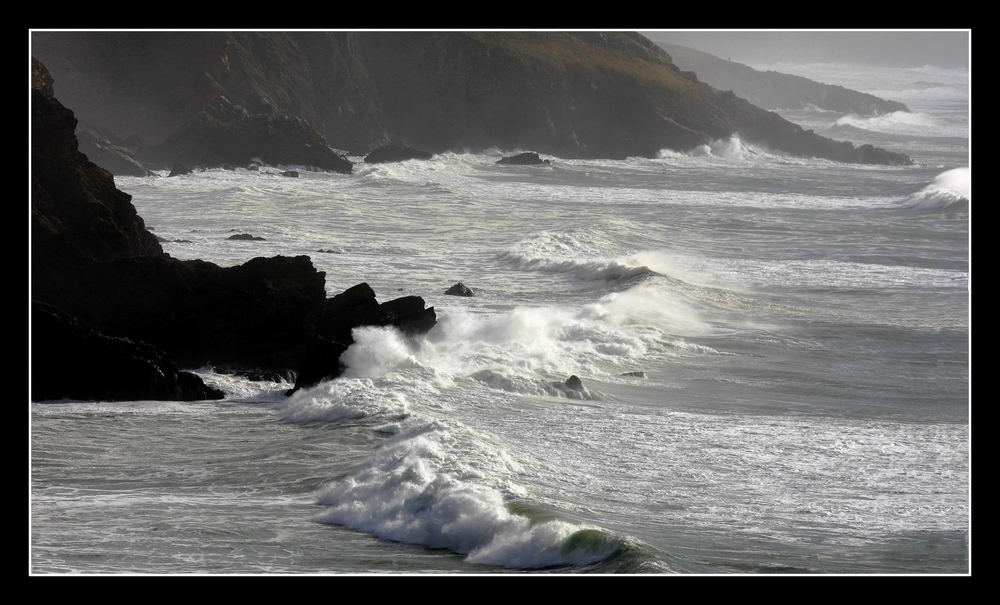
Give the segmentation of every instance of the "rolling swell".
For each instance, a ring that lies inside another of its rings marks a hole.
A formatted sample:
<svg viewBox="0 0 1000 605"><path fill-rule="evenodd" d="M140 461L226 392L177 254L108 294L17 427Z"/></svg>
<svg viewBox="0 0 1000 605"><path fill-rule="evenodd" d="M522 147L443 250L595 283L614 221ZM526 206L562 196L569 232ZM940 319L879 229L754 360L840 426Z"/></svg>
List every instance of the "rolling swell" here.
<svg viewBox="0 0 1000 605"><path fill-rule="evenodd" d="M619 256L622 251L617 248L617 244L609 240L606 235L589 230L567 233L542 232L531 235L510 248L498 254L497 258L518 270L570 275L583 282L609 282L628 287L657 274L647 266L635 264Z"/></svg>

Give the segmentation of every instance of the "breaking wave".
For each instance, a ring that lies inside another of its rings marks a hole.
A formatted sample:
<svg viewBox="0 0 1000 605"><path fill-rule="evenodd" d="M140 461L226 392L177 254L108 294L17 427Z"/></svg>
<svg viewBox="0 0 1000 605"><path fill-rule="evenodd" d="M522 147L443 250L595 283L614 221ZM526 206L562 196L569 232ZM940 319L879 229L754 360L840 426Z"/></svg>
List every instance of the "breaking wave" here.
<svg viewBox="0 0 1000 605"><path fill-rule="evenodd" d="M942 173L935 178L932 183L903 200L902 204L909 207L923 209L935 209L952 208L971 204L971 168L957 168Z"/></svg>

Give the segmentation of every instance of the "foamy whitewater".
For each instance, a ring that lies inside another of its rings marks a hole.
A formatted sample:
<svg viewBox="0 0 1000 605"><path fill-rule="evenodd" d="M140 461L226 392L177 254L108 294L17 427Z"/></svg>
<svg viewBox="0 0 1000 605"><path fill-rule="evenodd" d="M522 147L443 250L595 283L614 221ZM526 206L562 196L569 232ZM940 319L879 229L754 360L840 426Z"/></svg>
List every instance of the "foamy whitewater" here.
<svg viewBox="0 0 1000 605"><path fill-rule="evenodd" d="M915 166L862 166L785 156L731 137L683 154L665 150L659 158L616 161L553 160L550 166L497 166L500 150L372 166L357 158L352 176L302 171L299 178L280 177L281 166L257 172L209 170L178 178L116 178L169 255L230 266L258 256L307 255L325 275L329 296L366 281L383 301L415 293L436 308L439 322L429 333L412 341L390 328L358 328L343 377L284 397L288 383L255 382L206 368L192 369L228 395L218 402L50 402L31 405L30 572L35 573L664 573L965 574L970 572L970 278L971 160L967 70L768 66L908 103L912 114L863 117L800 109L785 116L827 137L908 153ZM443 295L459 280L476 291L473 299ZM227 241L232 233L251 233L264 241ZM566 386L571 374L582 379L583 389Z"/></svg>

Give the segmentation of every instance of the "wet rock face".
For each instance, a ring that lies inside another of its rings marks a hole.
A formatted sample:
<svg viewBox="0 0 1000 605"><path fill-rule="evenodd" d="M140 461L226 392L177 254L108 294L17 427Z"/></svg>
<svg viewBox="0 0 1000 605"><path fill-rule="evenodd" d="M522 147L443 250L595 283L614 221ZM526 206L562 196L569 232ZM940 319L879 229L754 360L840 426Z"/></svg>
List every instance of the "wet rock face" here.
<svg viewBox="0 0 1000 605"><path fill-rule="evenodd" d="M527 152L512 156L504 157L496 162L498 164L521 165L546 165L550 164L550 160L542 160L537 153L531 152Z"/></svg>
<svg viewBox="0 0 1000 605"><path fill-rule="evenodd" d="M468 297L472 297L476 295L473 290L462 283L458 282L447 290L444 294L448 295Z"/></svg>
<svg viewBox="0 0 1000 605"><path fill-rule="evenodd" d="M436 324L436 314L433 307L426 307L423 298L416 296L406 296L380 304L376 300L376 295L367 283L362 283L326 300L322 313L316 323L315 333L309 339L307 352L293 389L288 391L289 396L298 390L340 376L345 368L339 357L354 341L352 332L355 328L365 326L392 326L398 329L405 335L411 337L426 333Z"/></svg>

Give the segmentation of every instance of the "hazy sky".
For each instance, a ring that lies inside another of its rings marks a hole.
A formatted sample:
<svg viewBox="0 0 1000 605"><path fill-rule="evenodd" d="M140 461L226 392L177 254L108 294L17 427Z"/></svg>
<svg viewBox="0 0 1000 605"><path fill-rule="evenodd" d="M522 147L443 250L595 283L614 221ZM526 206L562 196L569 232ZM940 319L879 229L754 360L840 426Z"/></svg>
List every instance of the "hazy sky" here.
<svg viewBox="0 0 1000 605"><path fill-rule="evenodd" d="M740 63L753 64L830 62L905 67L921 67L927 65L942 67L968 67L970 57L970 31L839 31L641 31L650 39L689 47Z"/></svg>

